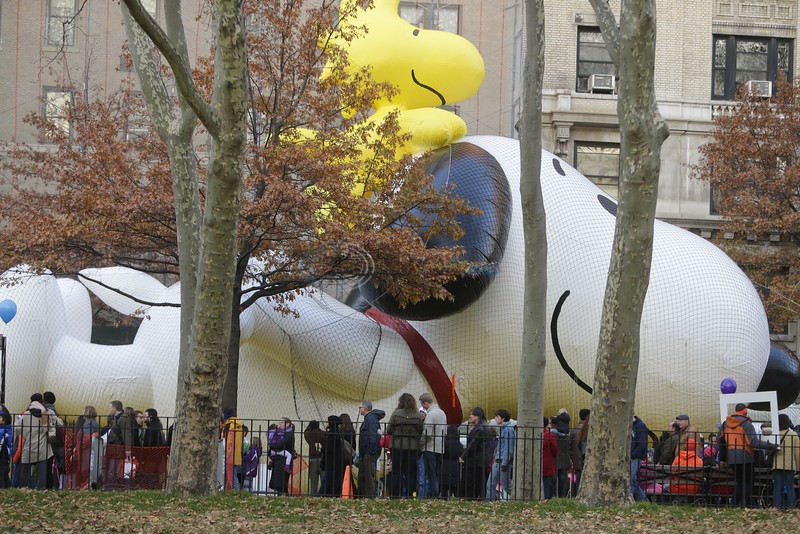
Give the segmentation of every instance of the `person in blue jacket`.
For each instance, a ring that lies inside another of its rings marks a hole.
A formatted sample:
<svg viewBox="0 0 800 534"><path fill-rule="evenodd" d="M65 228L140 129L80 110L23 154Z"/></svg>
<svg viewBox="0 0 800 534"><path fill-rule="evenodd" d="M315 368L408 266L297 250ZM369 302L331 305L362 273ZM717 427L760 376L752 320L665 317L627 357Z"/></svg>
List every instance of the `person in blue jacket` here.
<svg viewBox="0 0 800 534"><path fill-rule="evenodd" d="M4 405L0 404L0 489L11 487L11 459L13 456L13 435L12 418L10 413Z"/></svg>
<svg viewBox="0 0 800 534"><path fill-rule="evenodd" d="M359 430L358 451L359 464L358 481L358 489L361 497L375 497L377 492L376 479L376 468L381 449L380 444L380 420L385 417L385 411L373 408L371 401L363 400L359 407L359 414L364 417Z"/></svg>

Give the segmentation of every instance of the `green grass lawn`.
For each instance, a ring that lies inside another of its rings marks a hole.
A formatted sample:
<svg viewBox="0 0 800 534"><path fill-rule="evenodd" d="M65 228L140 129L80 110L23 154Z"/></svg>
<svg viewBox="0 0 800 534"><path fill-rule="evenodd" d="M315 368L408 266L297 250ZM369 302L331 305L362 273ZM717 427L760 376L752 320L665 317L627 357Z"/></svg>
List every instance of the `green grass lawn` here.
<svg viewBox="0 0 800 534"><path fill-rule="evenodd" d="M562 534L577 532L700 532L751 533L792 532L800 528L800 510L782 511L766 509L727 509L639 504L628 507L588 508L569 500L556 499L545 503L493 503L454 501L429 501L351 500L316 498L262 497L240 492L230 492L207 498L178 498L155 491L118 492L2 490L0 494L0 532L188 532L194 534L217 532L277 532L288 534L309 532L340 533L364 532L489 533L553 532Z"/></svg>

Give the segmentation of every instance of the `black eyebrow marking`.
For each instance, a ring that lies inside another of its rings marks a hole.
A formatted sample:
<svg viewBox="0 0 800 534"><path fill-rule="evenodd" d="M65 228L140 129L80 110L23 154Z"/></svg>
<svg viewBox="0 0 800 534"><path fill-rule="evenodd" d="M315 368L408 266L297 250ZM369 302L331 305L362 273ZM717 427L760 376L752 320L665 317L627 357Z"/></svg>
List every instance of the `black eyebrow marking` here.
<svg viewBox="0 0 800 534"><path fill-rule="evenodd" d="M566 176L565 172L561 166L559 161L557 158L553 158L552 162L553 166L557 173L561 175L562 176Z"/></svg>

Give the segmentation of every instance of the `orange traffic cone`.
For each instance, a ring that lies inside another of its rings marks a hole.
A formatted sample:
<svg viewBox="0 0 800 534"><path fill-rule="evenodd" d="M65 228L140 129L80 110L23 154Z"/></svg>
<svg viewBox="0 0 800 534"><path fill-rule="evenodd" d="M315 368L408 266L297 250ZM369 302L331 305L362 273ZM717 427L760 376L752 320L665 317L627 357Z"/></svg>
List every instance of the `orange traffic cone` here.
<svg viewBox="0 0 800 534"><path fill-rule="evenodd" d="M351 466L347 465L345 469L344 476L341 493L341 497L344 499L352 499L353 497L352 491L351 470Z"/></svg>

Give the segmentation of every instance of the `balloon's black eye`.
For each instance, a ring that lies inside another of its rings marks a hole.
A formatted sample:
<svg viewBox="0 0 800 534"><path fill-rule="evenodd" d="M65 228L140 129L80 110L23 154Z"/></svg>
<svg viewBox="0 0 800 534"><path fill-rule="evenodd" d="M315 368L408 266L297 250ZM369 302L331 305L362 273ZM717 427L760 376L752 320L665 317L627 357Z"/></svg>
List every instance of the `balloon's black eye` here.
<svg viewBox="0 0 800 534"><path fill-rule="evenodd" d="M609 212L612 216L616 217L617 213L617 203L607 197L601 195L597 196L599 202L604 209Z"/></svg>
<svg viewBox="0 0 800 534"><path fill-rule="evenodd" d="M420 32L420 29L416 28L418 29L414 29L413 34L414 36L418 36Z"/></svg>

